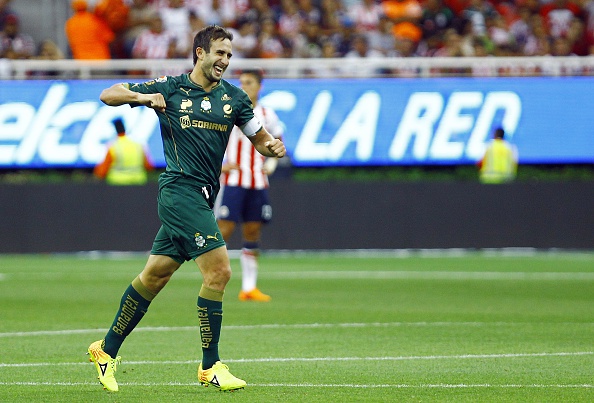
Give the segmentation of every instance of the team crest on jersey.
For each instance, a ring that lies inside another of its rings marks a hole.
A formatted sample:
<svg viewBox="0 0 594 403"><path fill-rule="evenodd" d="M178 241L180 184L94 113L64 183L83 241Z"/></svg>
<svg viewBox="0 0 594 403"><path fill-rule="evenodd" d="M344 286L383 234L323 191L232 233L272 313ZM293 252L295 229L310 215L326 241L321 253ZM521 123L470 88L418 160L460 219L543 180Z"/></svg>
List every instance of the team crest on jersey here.
<svg viewBox="0 0 594 403"><path fill-rule="evenodd" d="M197 233L199 232L195 233L195 242L198 248L201 248L205 246L206 242L205 238L199 233Z"/></svg>
<svg viewBox="0 0 594 403"><path fill-rule="evenodd" d="M191 108L193 104L192 100L188 99L184 99L181 101L180 108L180 112L193 113L192 109Z"/></svg>
<svg viewBox="0 0 594 403"><path fill-rule="evenodd" d="M163 83L167 81L167 76L162 76L152 80L145 83L148 87L148 85L153 85L156 83Z"/></svg>
<svg viewBox="0 0 594 403"><path fill-rule="evenodd" d="M200 105L202 112L206 113L210 113L212 106L209 97L204 97Z"/></svg>
<svg viewBox="0 0 594 403"><path fill-rule="evenodd" d="M221 101L230 101L232 98L229 96L228 95L226 92L221 98Z"/></svg>
<svg viewBox="0 0 594 403"><path fill-rule="evenodd" d="M229 104L225 104L223 107L223 112L225 113L225 117L228 118L231 113L232 113L233 109L231 105Z"/></svg>
<svg viewBox="0 0 594 403"><path fill-rule="evenodd" d="M190 116L186 115L180 117L180 124L182 129L190 128L192 126L192 122Z"/></svg>

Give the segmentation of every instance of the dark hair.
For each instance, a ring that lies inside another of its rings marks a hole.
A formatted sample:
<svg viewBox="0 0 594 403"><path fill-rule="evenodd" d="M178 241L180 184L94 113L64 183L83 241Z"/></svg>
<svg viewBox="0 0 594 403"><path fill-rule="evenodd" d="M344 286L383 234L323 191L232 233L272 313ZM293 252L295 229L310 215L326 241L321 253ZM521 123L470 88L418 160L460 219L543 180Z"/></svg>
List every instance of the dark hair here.
<svg viewBox="0 0 594 403"><path fill-rule="evenodd" d="M248 74L254 76L258 82L258 83L262 83L264 74L262 70L260 69L254 68L256 69L246 69L241 71L240 73L241 75L246 74Z"/></svg>
<svg viewBox="0 0 594 403"><path fill-rule="evenodd" d="M221 39L226 39L233 40L233 34L225 28L215 25L211 25L202 29L195 35L193 43L193 62L195 66L197 60L197 56L196 52L197 48L202 48L205 52L209 53L210 51L211 42Z"/></svg>
<svg viewBox="0 0 594 403"><path fill-rule="evenodd" d="M125 127L122 119L121 118L117 118L112 121L112 122L118 134L123 133L125 133Z"/></svg>
<svg viewBox="0 0 594 403"><path fill-rule="evenodd" d="M505 134L503 128L497 128L495 131L494 137L497 138L503 139Z"/></svg>

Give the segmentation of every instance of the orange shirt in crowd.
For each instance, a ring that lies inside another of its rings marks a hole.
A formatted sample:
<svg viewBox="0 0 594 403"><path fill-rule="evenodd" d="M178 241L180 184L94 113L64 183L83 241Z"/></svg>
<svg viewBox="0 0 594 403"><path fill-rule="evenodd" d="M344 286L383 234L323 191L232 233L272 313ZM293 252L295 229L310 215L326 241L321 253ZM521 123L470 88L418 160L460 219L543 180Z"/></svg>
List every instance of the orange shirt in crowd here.
<svg viewBox="0 0 594 403"><path fill-rule="evenodd" d="M115 35L105 22L92 13L87 10L87 5L86 1L80 0L76 0L71 4L75 14L66 21L65 26L65 32L74 59L97 60L111 59L111 55L109 45L114 39Z"/></svg>
<svg viewBox="0 0 594 403"><path fill-rule="evenodd" d="M111 30L117 33L121 32L128 28L129 8L124 2L123 0L100 0L95 7L95 14L105 21L106 21Z"/></svg>
<svg viewBox="0 0 594 403"><path fill-rule="evenodd" d="M383 9L386 16L394 22L393 33L396 37L403 37L411 40L417 42L422 38L422 30L416 23L422 15L422 8L420 4L417 0L388 0L381 3Z"/></svg>

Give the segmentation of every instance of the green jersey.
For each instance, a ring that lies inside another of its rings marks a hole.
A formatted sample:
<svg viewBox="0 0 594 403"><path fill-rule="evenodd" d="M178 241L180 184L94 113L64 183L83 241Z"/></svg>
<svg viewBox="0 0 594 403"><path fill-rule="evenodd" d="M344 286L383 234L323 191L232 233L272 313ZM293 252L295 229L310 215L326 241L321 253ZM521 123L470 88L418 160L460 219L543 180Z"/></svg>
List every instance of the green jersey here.
<svg viewBox="0 0 594 403"><path fill-rule="evenodd" d="M166 170L159 181L167 183L181 176L196 180L198 185L210 185L218 191L222 162L231 131L235 125L242 127L255 119L251 101L244 91L222 79L209 93L191 80L188 73L178 76L165 76L143 83L128 83L127 87L133 91L145 94L162 93L166 102L166 109L164 113L156 110L159 119L166 163Z"/></svg>

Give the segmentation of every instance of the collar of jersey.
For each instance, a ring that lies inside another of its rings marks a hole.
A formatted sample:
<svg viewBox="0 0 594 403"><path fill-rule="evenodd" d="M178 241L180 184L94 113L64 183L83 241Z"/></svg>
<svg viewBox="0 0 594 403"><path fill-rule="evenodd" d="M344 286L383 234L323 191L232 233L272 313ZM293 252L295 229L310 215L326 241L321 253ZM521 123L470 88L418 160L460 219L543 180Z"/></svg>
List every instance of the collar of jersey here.
<svg viewBox="0 0 594 403"><path fill-rule="evenodd" d="M187 73L186 76L187 81L188 81L193 85L205 91L203 87L199 84L193 81L190 76L190 73ZM211 90L210 92L215 89L222 84L220 80Z"/></svg>

